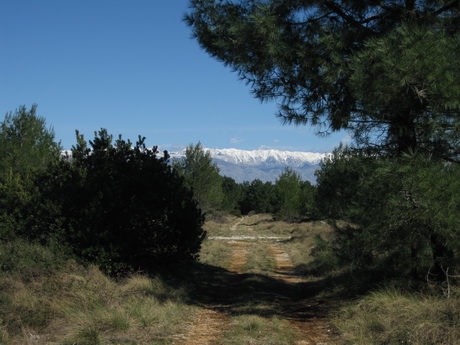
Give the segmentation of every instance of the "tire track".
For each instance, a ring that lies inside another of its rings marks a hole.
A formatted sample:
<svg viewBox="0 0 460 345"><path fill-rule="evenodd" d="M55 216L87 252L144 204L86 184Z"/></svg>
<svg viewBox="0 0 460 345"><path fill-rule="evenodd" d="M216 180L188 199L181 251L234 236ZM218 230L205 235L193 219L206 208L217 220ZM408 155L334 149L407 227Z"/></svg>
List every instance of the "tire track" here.
<svg viewBox="0 0 460 345"><path fill-rule="evenodd" d="M195 314L192 321L188 326L184 334L177 336L181 339L173 344L177 345L215 345L219 344L219 339L229 326L229 316L223 313L228 306L220 304L218 305L206 305ZM242 269L247 261L248 253L245 242L229 241L229 245L233 247L228 270L237 274L241 273ZM230 231L236 231L237 227L241 224L244 218L240 218L235 224L231 226ZM218 282L215 287L218 287Z"/></svg>
<svg viewBox="0 0 460 345"><path fill-rule="evenodd" d="M209 345L218 344L218 340L228 325L228 317L219 311L207 308L203 308L198 313L194 315L192 323L188 326L183 335L177 336L182 339L174 343L177 345Z"/></svg>
<svg viewBox="0 0 460 345"><path fill-rule="evenodd" d="M331 345L339 343L338 338L328 321L325 311L319 302L313 298L306 298L306 299L286 301L284 305L285 311L285 316L289 321L299 338L296 342L296 345ZM302 277L295 275L294 270L294 266L287 253L275 244L270 244L269 249L270 254L274 256L276 264L276 270L273 276L277 279L293 285L305 282Z"/></svg>
<svg viewBox="0 0 460 345"><path fill-rule="evenodd" d="M241 309L248 300L256 306L259 303L273 306L264 310L266 317L277 316L288 321L289 326L296 335L294 345L330 345L339 344L339 339L330 324L326 306L314 296L310 287L302 277L295 275L294 266L287 253L278 245L269 240L257 241L221 240L226 242L231 249L229 263L226 269L214 267L209 271L201 272L199 295L196 299L201 307L185 330L184 334L177 335L175 345L215 345L223 343L222 336L232 328L232 316L242 313L253 314L251 308ZM243 270L254 247L259 244L268 245L266 254L272 256L275 261L275 269L265 277L259 274L244 273ZM253 227L245 223L245 217L239 219L229 227L231 232L242 232L248 235L258 235ZM254 313L260 315L261 309L256 309ZM251 283L252 278L257 279Z"/></svg>
<svg viewBox="0 0 460 345"><path fill-rule="evenodd" d="M243 242L234 241L230 241L227 243L233 247L232 254L230 261L229 270L235 273L242 273L242 270L247 261L248 257L248 255L247 244Z"/></svg>

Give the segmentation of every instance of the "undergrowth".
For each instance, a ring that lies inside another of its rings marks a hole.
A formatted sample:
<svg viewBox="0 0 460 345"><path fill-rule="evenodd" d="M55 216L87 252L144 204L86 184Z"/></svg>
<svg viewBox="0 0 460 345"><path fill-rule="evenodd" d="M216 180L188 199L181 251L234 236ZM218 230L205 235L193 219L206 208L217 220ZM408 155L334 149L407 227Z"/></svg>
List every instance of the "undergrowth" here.
<svg viewBox="0 0 460 345"><path fill-rule="evenodd" d="M187 304L187 288L183 286L173 286L160 277L149 277L145 275L136 274L121 280L115 280L107 276L94 266L86 268L72 261L59 261L59 267L56 267L56 255L49 249L37 245L18 242L2 248L0 256L2 267L0 278L0 344L34 344L93 345L111 343L146 344L169 344L181 330L193 308ZM11 253L14 247L23 251L14 265L5 258L5 253ZM39 260L33 263L33 257Z"/></svg>
<svg viewBox="0 0 460 345"><path fill-rule="evenodd" d="M202 244L202 246L199 257L199 262L210 265L215 266L227 267L229 265L232 249L226 242L206 239Z"/></svg>
<svg viewBox="0 0 460 345"><path fill-rule="evenodd" d="M335 319L335 324L342 333L347 343L367 345L380 344L443 345L460 344L460 288L454 288L455 292L448 298L439 294L403 292L393 287L384 288L354 302L350 305L342 309Z"/></svg>

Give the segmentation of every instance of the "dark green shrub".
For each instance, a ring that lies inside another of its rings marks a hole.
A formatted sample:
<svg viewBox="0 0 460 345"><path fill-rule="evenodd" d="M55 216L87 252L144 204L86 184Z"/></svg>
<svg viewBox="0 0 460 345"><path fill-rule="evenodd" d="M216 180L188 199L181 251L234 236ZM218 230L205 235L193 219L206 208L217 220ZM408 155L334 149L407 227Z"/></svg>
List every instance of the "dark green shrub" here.
<svg viewBox="0 0 460 345"><path fill-rule="evenodd" d="M458 265L460 220L453 215L459 214L460 206L460 198L459 165L417 155L394 158L389 157L358 155L346 150L339 151L328 161L324 162L318 176L318 204L326 217L346 220L348 225L336 228L336 236L332 251L342 264L349 264L357 268L373 268L379 267L394 274L403 275L412 274L413 277L425 277L429 271L431 279L442 279L447 268L453 269Z"/></svg>
<svg viewBox="0 0 460 345"><path fill-rule="evenodd" d="M50 167L48 171L37 178L39 197L30 216L30 232L26 235L46 241L50 237L65 242L77 256L98 264L107 271L112 273L130 269L147 269L162 264L195 259L205 234L202 228L203 216L195 201L191 192L184 186L183 181L167 163L168 157L166 152L159 159L157 148L146 149L143 138L133 147L129 141L125 141L120 138L113 143L112 138L105 130L101 130L90 143L90 149L81 135L77 135L78 144L72 149L72 159L62 160Z"/></svg>

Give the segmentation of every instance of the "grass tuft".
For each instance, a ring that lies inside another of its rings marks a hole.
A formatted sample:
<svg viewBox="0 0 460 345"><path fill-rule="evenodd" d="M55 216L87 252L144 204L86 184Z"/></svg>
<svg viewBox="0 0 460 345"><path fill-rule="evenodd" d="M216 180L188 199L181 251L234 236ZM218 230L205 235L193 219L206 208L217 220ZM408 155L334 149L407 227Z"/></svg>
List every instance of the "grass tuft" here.
<svg viewBox="0 0 460 345"><path fill-rule="evenodd" d="M261 345L290 345L294 344L294 333L288 325L287 322L276 317L266 318L255 315L239 315L241 316L234 317L232 321L231 330L224 334L223 345L238 345L242 344Z"/></svg>
<svg viewBox="0 0 460 345"><path fill-rule="evenodd" d="M71 345L75 344L82 345L99 345L101 344L100 335L98 330L92 327L82 329L74 335L72 339L64 342L64 345Z"/></svg>
<svg viewBox="0 0 460 345"><path fill-rule="evenodd" d="M354 344L412 344L417 345L440 344L460 344L460 296L456 295L450 298L438 296L404 293L394 288L385 288L362 299L356 304L344 308L336 318L335 323L339 330L343 332L348 341Z"/></svg>
<svg viewBox="0 0 460 345"><path fill-rule="evenodd" d="M249 253L246 264L243 267L243 272L247 273L260 274L267 274L274 271L276 264L275 260L273 256L269 254L269 245L265 242L258 242L256 243L251 243L248 251Z"/></svg>

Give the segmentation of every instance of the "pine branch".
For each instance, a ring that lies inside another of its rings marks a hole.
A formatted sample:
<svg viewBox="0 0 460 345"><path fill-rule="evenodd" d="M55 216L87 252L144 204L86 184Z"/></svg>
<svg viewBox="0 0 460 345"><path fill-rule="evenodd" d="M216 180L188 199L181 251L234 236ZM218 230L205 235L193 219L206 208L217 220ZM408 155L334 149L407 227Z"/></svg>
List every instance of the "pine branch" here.
<svg viewBox="0 0 460 345"><path fill-rule="evenodd" d="M321 16L316 18L312 18L306 21L302 22L288 22L288 24L293 25L304 25L314 23L319 21L325 18L326 18L332 14L334 14L334 12L332 11Z"/></svg>
<svg viewBox="0 0 460 345"><path fill-rule="evenodd" d="M370 22L375 20L382 19L388 16L388 14L385 14L381 13L383 14L374 15L365 19L362 20L358 23L362 24L366 24Z"/></svg>
<svg viewBox="0 0 460 345"><path fill-rule="evenodd" d="M359 27L364 29L357 20L354 19L353 16L346 14L337 4L332 1L328 0L330 1L325 1L325 5L334 13L336 14L350 24L354 26Z"/></svg>
<svg viewBox="0 0 460 345"><path fill-rule="evenodd" d="M460 0L455 0L457 1L452 1L452 2L448 4L433 12L434 15L438 15L442 13L451 9L453 9L456 7L460 8Z"/></svg>

